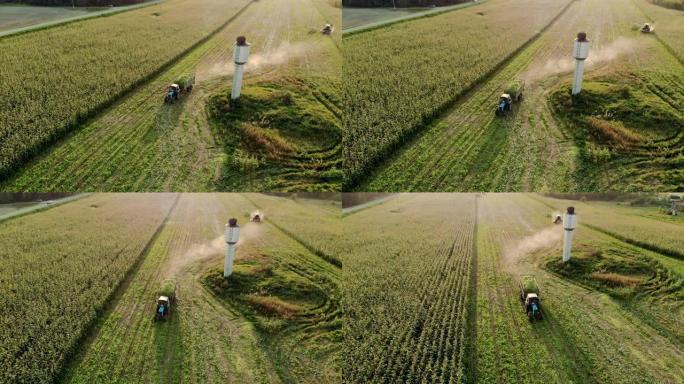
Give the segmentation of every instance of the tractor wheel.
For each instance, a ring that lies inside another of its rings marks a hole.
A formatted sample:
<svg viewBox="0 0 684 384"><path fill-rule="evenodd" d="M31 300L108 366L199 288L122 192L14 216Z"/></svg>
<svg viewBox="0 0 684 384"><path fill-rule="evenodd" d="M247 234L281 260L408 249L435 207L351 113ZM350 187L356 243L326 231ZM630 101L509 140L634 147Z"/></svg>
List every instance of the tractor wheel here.
<svg viewBox="0 0 684 384"><path fill-rule="evenodd" d="M495 111L495 115L497 116L501 116L502 114L502 112L498 107Z"/></svg>
<svg viewBox="0 0 684 384"><path fill-rule="evenodd" d="M528 318L528 320L531 322L535 321L534 320L534 316L532 312L533 311L529 311L527 312Z"/></svg>

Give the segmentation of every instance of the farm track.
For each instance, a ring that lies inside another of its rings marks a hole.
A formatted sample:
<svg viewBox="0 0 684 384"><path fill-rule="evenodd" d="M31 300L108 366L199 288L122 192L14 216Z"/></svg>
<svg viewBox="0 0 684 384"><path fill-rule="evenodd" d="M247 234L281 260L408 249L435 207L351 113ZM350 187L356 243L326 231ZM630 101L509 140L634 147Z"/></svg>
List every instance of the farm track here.
<svg viewBox="0 0 684 384"><path fill-rule="evenodd" d="M222 159L222 149L216 146L205 116L203 105L206 97L216 90L229 86L232 69L232 46L236 35L246 34L253 46L251 59L262 64L248 69L247 84L254 81L285 76L322 76L334 69L335 56L340 54L335 41L315 33L326 20L319 9L311 4L313 0L297 0L293 3L266 0L251 2L240 17L230 22L216 35L189 53L170 68L118 102L112 107L25 166L9 180L2 184L2 189L27 191L34 190L108 190L112 191L189 190L197 191L214 189ZM161 99L166 86L175 81L181 74L196 71L198 83L193 94L172 105L164 105ZM290 57L289 47L296 53Z"/></svg>
<svg viewBox="0 0 684 384"><path fill-rule="evenodd" d="M77 383L106 382L163 382L218 383L232 382L269 383L292 382L280 376L282 371L275 366L253 324L235 309L209 292L199 280L208 268L221 263L221 248L210 249L209 244L222 243L223 220L232 215L240 217L255 208L241 195L198 195L182 194L176 207L151 247L143 263L112 311L104 316L101 329L84 350L83 355L70 366L62 382ZM249 223L243 225L243 235L247 240L241 247L240 257L250 257L273 247L275 243L295 244L292 240L266 223L261 225ZM158 287L164 278L174 278L178 286L178 301L170 320L164 323L153 323L154 305ZM302 273L320 269L305 252L289 261Z"/></svg>
<svg viewBox="0 0 684 384"><path fill-rule="evenodd" d="M569 41L579 29L587 31L592 41L592 53L605 48L622 36L633 38L640 46L625 50L617 59L622 65L657 74L650 77L657 87L675 84L684 77L675 73L670 74L671 79L664 78L670 71L671 66L680 67L675 58L650 36L641 36L630 30L635 21L644 17L632 1L620 0L594 1L574 1L568 10L534 42L524 49L487 81L460 101L440 119L431 123L416 139L396 152L375 171L361 187L365 190L423 190L459 191L482 190L494 191L507 190L575 190L580 181L575 178L575 149L566 128L557 125L546 102L549 88L568 74L544 73L549 65L568 57L568 47L558 42ZM526 99L507 119L495 118L493 111L496 100L507 82L516 77L526 79L528 84L525 94ZM605 70L603 63L599 63L594 70ZM412 174L411 178L395 177L401 174ZM651 54L642 58L644 50L648 50Z"/></svg>

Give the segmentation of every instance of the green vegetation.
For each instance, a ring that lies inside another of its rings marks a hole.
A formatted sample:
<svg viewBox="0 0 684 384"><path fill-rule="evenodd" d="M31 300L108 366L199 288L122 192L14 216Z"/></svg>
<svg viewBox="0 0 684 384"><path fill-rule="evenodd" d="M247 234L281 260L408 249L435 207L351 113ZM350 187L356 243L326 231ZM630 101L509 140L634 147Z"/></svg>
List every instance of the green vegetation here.
<svg viewBox="0 0 684 384"><path fill-rule="evenodd" d="M504 0L408 22L345 37L345 53L343 102L347 113L343 154L347 171L345 182L346 186L354 186L380 161L450 106L456 100L483 80L549 24L570 1L549 2L538 0ZM445 33L455 25L460 26L452 33Z"/></svg>
<svg viewBox="0 0 684 384"><path fill-rule="evenodd" d="M343 369L345 383L387 383L408 382L461 383L467 375L466 342L469 333L466 326L468 319L466 308L474 304L469 293L469 278L472 272L474 215L472 196L442 195L415 195L399 197L343 218L344 235L343 242L343 295L345 346ZM422 204L413 204L417 199Z"/></svg>
<svg viewBox="0 0 684 384"><path fill-rule="evenodd" d="M550 95L550 106L572 136L578 149L577 185L583 190L628 190L637 191L660 190L679 190L684 188L684 115L675 106L684 101L681 95L684 88L673 83L669 88L652 86L649 82L634 75L622 74L596 78L585 82L582 93L576 97L571 97L567 84L563 83Z"/></svg>
<svg viewBox="0 0 684 384"><path fill-rule="evenodd" d="M323 102L320 92L306 82L290 79L277 82L259 83L245 87L238 103L230 103L230 88L209 98L207 106L215 134L224 148L225 158L219 189L228 190L242 189L275 191L304 190L334 191L339 189L341 181L340 158L341 127L336 109Z"/></svg>
<svg viewBox="0 0 684 384"><path fill-rule="evenodd" d="M167 279L162 282L162 283L160 287L159 294L160 295L166 296L170 298L174 298L176 290L176 285L174 280L172 279Z"/></svg>
<svg viewBox="0 0 684 384"><path fill-rule="evenodd" d="M684 10L684 0L651 0L652 3L666 8L678 9L679 10Z"/></svg>
<svg viewBox="0 0 684 384"><path fill-rule="evenodd" d="M49 210L0 223L0 237L6 246L0 254L6 262L0 263L1 303L6 310L0 314L1 382L74 383L136 382L269 383L331 383L340 381L341 315L338 290L340 269L317 256L300 242L267 222L259 224L243 221L242 214L257 209L250 201L262 196L227 194L144 194L94 195ZM320 205L318 201L281 199L285 204L277 205L278 198L267 197L277 215L297 217L300 212L316 211L299 220L310 224L306 236L313 236L317 228L324 234L338 229L337 211ZM224 287L222 273L224 247L223 224L230 216L239 218L241 229L234 274ZM170 315L162 322L153 322L158 295L175 296Z"/></svg>
<svg viewBox="0 0 684 384"><path fill-rule="evenodd" d="M633 97L644 95L646 99L632 104L654 102L658 114L648 128L650 133L656 132L662 114L681 122L682 88L684 77L681 12L652 5L645 0L593 0L571 1L551 24L550 17L532 17L528 7L499 0L468 9L350 36L351 57L359 55L363 45L354 43L372 36L382 40L382 46L369 50L367 56L378 56L389 46L392 57L377 61L392 64L404 59L413 63L377 73L353 68L355 63L344 67L354 71L346 77L353 79L365 77L360 85L349 83L352 89L363 89L379 79L404 76L416 82L407 89L381 93L385 89L398 89L391 83L371 89L379 95L354 94L350 106L368 102L376 110L398 116L409 114L408 118L358 121L350 120L350 129L363 127L384 141L379 145L374 142L372 152L391 145L364 169L365 173L347 188L362 191L555 191L679 189L681 175L676 168L681 159L678 137L644 137L645 141L658 140L652 151L630 147L630 158L595 167L586 160L603 161L611 156L609 149L592 141L576 143L574 127L567 127L552 109L552 94L560 88L566 97L573 69L571 56L572 38L580 31L585 31L592 43L584 80L586 85L595 80L633 89ZM496 118L494 111L497 99L513 78L525 80L524 99L504 118ZM530 42L506 57L496 50L515 45L511 32L496 32L505 26L519 34L531 25L517 20L541 22L534 30L541 30ZM468 20L459 23L458 38L442 42L443 29L431 31L443 21L458 15ZM445 87L432 82L443 77L469 74L483 68L491 68L483 78L465 79ZM414 120L414 130L393 144L386 139ZM369 159L368 153L344 153L344 160L352 164ZM350 148L362 148L370 139L363 138L358 145L353 140L363 134L352 133L348 136ZM646 21L657 26L654 34L642 34L638 29ZM419 101L403 102L422 90L429 95ZM441 91L454 96L442 103L433 100ZM510 22L505 18L514 16L520 6L525 14ZM500 64L492 67L477 65L486 60ZM475 84L467 92L459 93L464 84ZM420 68L420 75L406 75L413 68ZM435 115L421 115L430 108L437 110ZM651 116L645 112L639 119L646 123ZM399 40L383 39L391 34L401 36ZM399 106L389 105L388 97L398 102ZM427 106L416 109L424 100ZM638 161L652 155L652 160Z"/></svg>
<svg viewBox="0 0 684 384"><path fill-rule="evenodd" d="M263 254L251 254L236 261L234 272L228 279L223 279L223 270L215 269L206 272L203 282L212 292L238 310L244 316L252 321L261 337L262 348L268 349L279 377L285 382L310 383L333 382L340 379L337 355L341 341L342 323L338 292L339 269L309 255L293 252L282 244L276 249L270 249Z"/></svg>
<svg viewBox="0 0 684 384"><path fill-rule="evenodd" d="M534 277L528 276L522 276L521 278L521 282L522 288L525 293L534 293L539 294L540 292L539 288L536 281Z"/></svg>
<svg viewBox="0 0 684 384"><path fill-rule="evenodd" d="M401 196L343 218L345 253L344 283L345 341L349 352L344 361L345 382L427 382L614 383L679 382L683 377L682 310L684 261L636 246L585 225L632 228L635 238L647 244L656 240L652 234L666 229L674 246L684 238L684 225L661 213L662 221L656 218L657 209L602 203L557 200L528 195L409 194ZM551 224L549 214L560 206L575 205L580 224L575 233L571 263L561 264L562 226ZM525 285L525 275L534 275L542 290L542 321L528 322L520 301L520 284ZM441 289L452 280L465 289ZM451 262L469 266L470 270L451 266ZM458 369L445 362L462 361Z"/></svg>
<svg viewBox="0 0 684 384"><path fill-rule="evenodd" d="M116 289L136 266L146 249L149 241L162 222L173 202L173 196L94 195L44 211L0 222L0 238L3 245L0 251L0 306L4 309L0 314L0 382L7 383L29 382L43 383L52 382L70 356L78 350L80 340L89 327L107 307Z"/></svg>
<svg viewBox="0 0 684 384"><path fill-rule="evenodd" d="M19 35L0 38L0 50L4 51L0 64L5 73L0 84L7 96L0 99L0 112L3 122L0 126L0 175L7 175L46 146L86 121L95 114L110 105L122 95L159 73L167 64L174 61L222 26L245 5L247 1L228 4L217 0L188 1L184 0L172 0L160 4L102 18L96 18ZM113 35L111 31L124 31Z"/></svg>
<svg viewBox="0 0 684 384"><path fill-rule="evenodd" d="M230 87L233 68L232 47L238 34L247 36L252 47L243 87L249 88L251 84L283 84L289 93L302 89L304 101L318 113L321 105L337 117L337 127L341 117L339 100L341 55L339 51L339 34L323 35L317 30L328 21L339 26L340 10L327 0L294 0L287 2L268 0L252 2L236 17L225 9L227 3L220 1L192 2L193 12L184 13L185 0L172 0L165 5L178 4L173 14L183 15L183 19L168 27L164 24L160 37L151 36L150 45L158 38L165 44L176 44L172 41L185 33L198 33L208 24L193 22L194 12L208 14L207 23L224 16L225 25L184 55L172 61L116 102L73 130L68 136L51 145L0 182L0 189L15 191L209 191L230 187L234 190L264 190L277 183L283 189L332 189L331 183L311 184L318 176L317 168L323 168L322 177L330 180L341 178L333 167L335 161L326 157L335 153L309 153L311 157L297 160L307 168L295 168L289 175L284 172L292 162L275 169L279 176L259 181L249 178L223 177L224 164L231 162L223 148L227 138L217 137L207 115L206 100ZM193 91L170 105L162 102L167 87L189 72L197 75ZM135 53L151 59L150 53L137 44ZM155 19L170 16L170 11L157 16L146 15ZM253 158L248 154L241 159L248 165ZM112 18L99 18L99 22L106 23ZM337 131L328 142L340 137ZM157 5L145 9L151 13Z"/></svg>

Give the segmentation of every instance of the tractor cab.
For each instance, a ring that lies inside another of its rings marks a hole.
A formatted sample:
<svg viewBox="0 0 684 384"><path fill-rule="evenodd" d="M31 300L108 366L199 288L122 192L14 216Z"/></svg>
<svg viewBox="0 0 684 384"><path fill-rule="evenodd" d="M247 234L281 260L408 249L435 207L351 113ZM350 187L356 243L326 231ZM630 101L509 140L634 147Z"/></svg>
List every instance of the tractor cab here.
<svg viewBox="0 0 684 384"><path fill-rule="evenodd" d="M321 33L327 35L328 35L332 34L333 30L334 30L331 24L327 23L329 24L325 24L325 26L321 29Z"/></svg>
<svg viewBox="0 0 684 384"><path fill-rule="evenodd" d="M528 293L525 302L525 307L527 315L530 320L536 319L540 319L542 318L540 302L538 295L534 293Z"/></svg>
<svg viewBox="0 0 684 384"><path fill-rule="evenodd" d="M159 296L157 303L155 319L158 320L162 320L164 319L169 315L170 311L170 301L169 297L165 296Z"/></svg>
<svg viewBox="0 0 684 384"><path fill-rule="evenodd" d="M499 117L507 112L512 110L512 99L510 95L511 94L505 93L500 96L499 101L496 112L496 113Z"/></svg>
<svg viewBox="0 0 684 384"><path fill-rule="evenodd" d="M178 99L178 96L180 92L180 89L179 85L174 83L174 84L169 85L167 89L167 93L165 97L165 102L170 102Z"/></svg>
<svg viewBox="0 0 684 384"><path fill-rule="evenodd" d="M644 24L641 28L641 32L644 33L652 33L654 30L654 26L649 23L644 23Z"/></svg>

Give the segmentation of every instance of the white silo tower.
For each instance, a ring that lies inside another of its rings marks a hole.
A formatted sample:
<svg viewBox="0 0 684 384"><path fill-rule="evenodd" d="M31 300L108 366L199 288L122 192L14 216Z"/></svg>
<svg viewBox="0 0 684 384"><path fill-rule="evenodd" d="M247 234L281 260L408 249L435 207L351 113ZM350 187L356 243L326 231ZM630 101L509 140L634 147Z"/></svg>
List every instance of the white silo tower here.
<svg viewBox="0 0 684 384"><path fill-rule="evenodd" d="M226 224L225 229L224 237L227 244L224 265L224 278L228 277L232 274L233 264L236 252L237 243L239 239L239 234L240 228L237 223L237 219L231 218L228 224Z"/></svg>
<svg viewBox="0 0 684 384"><path fill-rule="evenodd" d="M571 257L572 239L574 230L576 227L577 219L575 213L574 207L568 207L563 219L564 233L564 243L563 254L562 258L563 262L568 262Z"/></svg>
<svg viewBox="0 0 684 384"><path fill-rule="evenodd" d="M241 92L242 80L244 72L244 67L248 60L249 55L250 45L244 36L238 36L234 48L234 54L235 72L233 78L233 83L231 93L231 100L235 100L239 99Z"/></svg>
<svg viewBox="0 0 684 384"><path fill-rule="evenodd" d="M575 40L573 53L576 63L572 89L572 95L576 95L580 93L582 88L583 75L584 71L584 63L588 56L590 43L585 32L579 32Z"/></svg>

